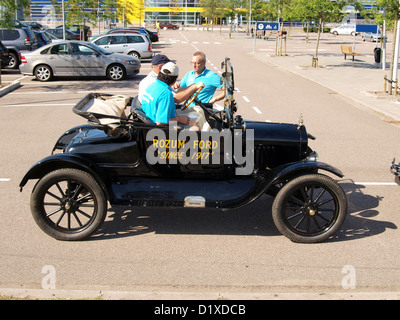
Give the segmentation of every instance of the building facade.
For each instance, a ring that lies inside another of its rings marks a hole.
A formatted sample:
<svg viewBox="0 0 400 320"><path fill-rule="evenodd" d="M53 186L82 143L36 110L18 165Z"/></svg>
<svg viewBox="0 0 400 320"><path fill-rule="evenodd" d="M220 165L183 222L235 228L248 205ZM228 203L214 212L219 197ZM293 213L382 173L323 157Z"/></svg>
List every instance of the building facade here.
<svg viewBox="0 0 400 320"><path fill-rule="evenodd" d="M118 0L122 9L116 12L116 22L137 25L153 25L158 21L161 23L171 23L181 25L191 25L200 23L202 9L199 5L199 0ZM60 10L55 7L61 8L61 0L31 0L31 9L30 20L37 21L45 25L52 26L62 21ZM100 19L102 19L101 15L102 11L100 5ZM97 8L90 8L93 10L99 9Z"/></svg>

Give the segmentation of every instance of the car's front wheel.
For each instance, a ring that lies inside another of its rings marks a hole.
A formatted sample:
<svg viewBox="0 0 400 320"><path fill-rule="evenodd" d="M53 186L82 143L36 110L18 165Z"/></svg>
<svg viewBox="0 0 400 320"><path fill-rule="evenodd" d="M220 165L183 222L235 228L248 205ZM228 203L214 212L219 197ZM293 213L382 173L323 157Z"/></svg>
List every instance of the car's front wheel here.
<svg viewBox="0 0 400 320"><path fill-rule="evenodd" d="M51 80L53 76L52 70L49 66L45 65L40 65L35 68L34 74L37 80L42 81L42 82Z"/></svg>
<svg viewBox="0 0 400 320"><path fill-rule="evenodd" d="M95 179L85 171L67 168L68 169L61 169L51 172L38 181L31 195L31 209L33 217L38 226L46 233L56 239L61 240L82 240L88 237L98 230L102 224L106 216L107 210L107 201L104 193L101 187Z"/></svg>
<svg viewBox="0 0 400 320"><path fill-rule="evenodd" d="M274 201L272 211L273 219L278 230L284 235L294 242L305 243L311 243L322 242L335 234L341 227L345 219L347 212L347 202L345 193L338 183L331 178L321 174L308 174L296 178L284 185L277 195Z"/></svg>
<svg viewBox="0 0 400 320"><path fill-rule="evenodd" d="M121 65L115 64L113 65L111 65L107 70L107 76L110 80L117 81L122 80L124 79L126 74L125 70Z"/></svg>
<svg viewBox="0 0 400 320"><path fill-rule="evenodd" d="M129 52L128 55L138 59L140 59L140 56L138 52L132 51L133 52Z"/></svg>

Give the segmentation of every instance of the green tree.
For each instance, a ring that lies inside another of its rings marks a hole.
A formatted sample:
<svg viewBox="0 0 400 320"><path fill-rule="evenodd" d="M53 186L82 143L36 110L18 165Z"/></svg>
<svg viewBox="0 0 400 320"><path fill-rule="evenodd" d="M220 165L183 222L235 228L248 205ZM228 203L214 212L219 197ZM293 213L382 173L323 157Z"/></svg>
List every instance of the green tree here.
<svg viewBox="0 0 400 320"><path fill-rule="evenodd" d="M317 68L318 64L318 52L320 39L322 28L323 23L328 22L339 21L343 16L342 8L346 5L347 1L341 0L337 1L325 0L292 0L291 4L289 7L296 12L296 18L306 21L316 21L318 25L318 32L316 46L314 55L312 59L312 66Z"/></svg>
<svg viewBox="0 0 400 320"><path fill-rule="evenodd" d="M200 0L200 5L203 9L202 15L207 18L207 19L212 21L212 32L213 30L213 26L215 21L223 15L222 10L222 1L220 0Z"/></svg>

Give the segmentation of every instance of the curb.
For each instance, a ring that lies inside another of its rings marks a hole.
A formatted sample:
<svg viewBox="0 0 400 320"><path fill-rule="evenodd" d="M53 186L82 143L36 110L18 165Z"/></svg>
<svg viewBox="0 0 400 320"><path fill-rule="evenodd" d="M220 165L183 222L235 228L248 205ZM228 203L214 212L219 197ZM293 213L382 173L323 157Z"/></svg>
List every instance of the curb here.
<svg viewBox="0 0 400 320"><path fill-rule="evenodd" d="M10 84L0 89L0 97L4 96L5 95L10 92L15 90L21 86L20 81L16 80L8 83ZM4 82L7 83L7 82L8 81Z"/></svg>
<svg viewBox="0 0 400 320"><path fill-rule="evenodd" d="M101 290L64 290L48 289L8 288L0 288L0 294L11 300L16 300L20 299L29 300L45 300L49 299L84 300L90 299L97 300L192 300L257 300L352 300L400 300L400 292L396 291L368 292L312 292L295 293L277 292L252 293L244 292L191 292L159 291L161 292L151 291L123 291Z"/></svg>

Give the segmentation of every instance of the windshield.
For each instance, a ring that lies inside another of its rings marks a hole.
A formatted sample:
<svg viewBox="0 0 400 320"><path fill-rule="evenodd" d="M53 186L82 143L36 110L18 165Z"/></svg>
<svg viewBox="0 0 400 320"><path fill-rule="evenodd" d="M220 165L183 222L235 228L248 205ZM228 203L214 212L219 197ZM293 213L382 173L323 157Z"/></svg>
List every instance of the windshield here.
<svg viewBox="0 0 400 320"><path fill-rule="evenodd" d="M234 74L232 65L229 58L225 58L225 59L221 66L223 70L223 75L222 73L225 88L225 92L224 107L229 127L233 126L233 117L236 110L236 104L233 96L235 87L234 86Z"/></svg>

